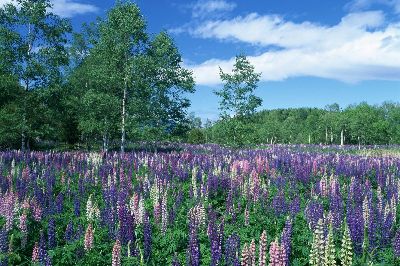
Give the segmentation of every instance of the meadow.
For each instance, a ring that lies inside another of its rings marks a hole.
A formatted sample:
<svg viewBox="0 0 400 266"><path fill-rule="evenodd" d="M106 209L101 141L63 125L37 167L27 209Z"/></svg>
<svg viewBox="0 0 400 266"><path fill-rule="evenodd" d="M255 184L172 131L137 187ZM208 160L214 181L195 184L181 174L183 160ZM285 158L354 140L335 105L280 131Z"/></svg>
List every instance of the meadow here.
<svg viewBox="0 0 400 266"><path fill-rule="evenodd" d="M5 151L0 153L0 254L1 265L250 265L400 265L400 237L398 215L400 158L396 153L378 157L353 154L354 147L343 148L322 146L272 145L257 149L230 149L215 145L199 145L173 144L155 153L144 150L121 153L51 152L33 152Z"/></svg>

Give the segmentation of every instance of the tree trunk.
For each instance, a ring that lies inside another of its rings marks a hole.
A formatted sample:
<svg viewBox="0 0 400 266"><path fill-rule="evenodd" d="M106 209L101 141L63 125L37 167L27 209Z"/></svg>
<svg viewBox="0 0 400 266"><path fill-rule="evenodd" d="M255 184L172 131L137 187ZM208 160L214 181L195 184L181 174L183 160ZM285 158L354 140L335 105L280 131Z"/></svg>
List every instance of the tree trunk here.
<svg viewBox="0 0 400 266"><path fill-rule="evenodd" d="M326 126L325 131L325 144L328 144L328 129Z"/></svg>
<svg viewBox="0 0 400 266"><path fill-rule="evenodd" d="M330 129L330 144L334 143L333 142L333 135L332 126Z"/></svg>
<svg viewBox="0 0 400 266"><path fill-rule="evenodd" d="M105 152L105 154L108 150L108 139L106 134L103 134L103 152Z"/></svg>
<svg viewBox="0 0 400 266"><path fill-rule="evenodd" d="M308 137L308 143L311 144L311 134L309 134Z"/></svg>
<svg viewBox="0 0 400 266"><path fill-rule="evenodd" d="M341 133L341 144L339 145L343 146L344 144L344 131L342 128Z"/></svg>
<svg viewBox="0 0 400 266"><path fill-rule="evenodd" d="M121 145L120 150L121 148L121 153L124 153L125 145L125 139L126 135L125 128L126 107L127 89L127 80L125 77L124 86L123 96L122 103L122 113L121 132Z"/></svg>

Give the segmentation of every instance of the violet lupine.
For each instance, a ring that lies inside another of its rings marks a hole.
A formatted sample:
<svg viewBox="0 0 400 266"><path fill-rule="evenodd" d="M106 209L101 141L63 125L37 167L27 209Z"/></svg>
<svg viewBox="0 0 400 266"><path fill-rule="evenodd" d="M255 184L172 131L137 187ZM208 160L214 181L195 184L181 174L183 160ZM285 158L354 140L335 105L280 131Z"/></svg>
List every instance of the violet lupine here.
<svg viewBox="0 0 400 266"><path fill-rule="evenodd" d="M0 228L0 253L5 254L3 253L7 253L8 249L8 231L6 229L2 228L1 230Z"/></svg>
<svg viewBox="0 0 400 266"><path fill-rule="evenodd" d="M305 214L306 218L311 230L314 231L319 220L323 218L323 213L324 209L321 203L313 200L307 206L304 212L305 212Z"/></svg>
<svg viewBox="0 0 400 266"><path fill-rule="evenodd" d="M347 216L347 221L350 232L351 239L354 246L354 251L358 254L360 254L362 250L362 245L364 237L364 227L363 220L362 207L363 206L360 205L353 207L349 212Z"/></svg>
<svg viewBox="0 0 400 266"><path fill-rule="evenodd" d="M113 247L112 254L112 266L121 266L121 244L119 240L117 239Z"/></svg>
<svg viewBox="0 0 400 266"><path fill-rule="evenodd" d="M238 235L234 234L231 234L227 239L225 245L225 264L228 266L239 266L240 264L240 257L239 259L240 251L240 239Z"/></svg>
<svg viewBox="0 0 400 266"><path fill-rule="evenodd" d="M266 266L267 252L267 235L265 229L260 236L259 245L259 257L258 262L259 260L259 266Z"/></svg>
<svg viewBox="0 0 400 266"><path fill-rule="evenodd" d="M48 232L47 230L48 238L48 247L49 249L53 249L56 245L56 227L54 218L50 218L48 222Z"/></svg>
<svg viewBox="0 0 400 266"><path fill-rule="evenodd" d="M67 225L65 232L65 241L68 243L72 241L74 236L74 233L73 224L71 220Z"/></svg>
<svg viewBox="0 0 400 266"><path fill-rule="evenodd" d="M200 247L198 239L198 231L197 233L198 228L196 224L195 220L190 220L189 223L189 235L188 254L188 259L189 265L193 266L197 266L200 265L200 257L201 259Z"/></svg>
<svg viewBox="0 0 400 266"><path fill-rule="evenodd" d="M287 263L285 264L286 266L290 264L288 263L290 255L291 251L291 244L292 226L292 221L289 217L285 222L285 226L282 232L281 238L282 252L283 252L286 259L285 260Z"/></svg>
<svg viewBox="0 0 400 266"><path fill-rule="evenodd" d="M89 251L93 248L94 236L94 230L92 224L89 224L86 230L84 238L84 249L87 253Z"/></svg>

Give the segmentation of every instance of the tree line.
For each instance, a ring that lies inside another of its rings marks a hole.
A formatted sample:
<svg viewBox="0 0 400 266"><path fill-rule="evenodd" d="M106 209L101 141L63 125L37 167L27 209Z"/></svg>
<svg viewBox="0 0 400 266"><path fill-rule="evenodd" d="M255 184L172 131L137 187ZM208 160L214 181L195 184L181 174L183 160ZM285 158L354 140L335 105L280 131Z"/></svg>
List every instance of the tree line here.
<svg viewBox="0 0 400 266"><path fill-rule="evenodd" d="M244 120L233 118L220 120L214 123L208 122L202 128L192 129L189 133L189 142L196 143L212 142L237 146L256 144L274 144L278 143L297 144L376 145L383 145L400 144L400 103L386 102L380 105L371 105L364 102L359 104L348 106L342 109L338 104L329 105L324 108L297 108L266 110L257 112Z"/></svg>
<svg viewBox="0 0 400 266"><path fill-rule="evenodd" d="M121 151L125 149L127 140L147 140L178 137L188 130L187 109L190 105L187 94L194 92L194 80L191 72L181 66L182 61L181 56L172 38L164 31L156 35L147 33L146 22L135 3L118 1L114 7L108 11L106 17L91 23L83 25L81 32L72 32L71 22L51 13L51 3L47 0L18 0L12 4L5 4L0 11L0 147L28 149L50 144L65 143L71 144L82 143L89 145L101 143L102 149L106 150L111 146L118 145Z"/></svg>

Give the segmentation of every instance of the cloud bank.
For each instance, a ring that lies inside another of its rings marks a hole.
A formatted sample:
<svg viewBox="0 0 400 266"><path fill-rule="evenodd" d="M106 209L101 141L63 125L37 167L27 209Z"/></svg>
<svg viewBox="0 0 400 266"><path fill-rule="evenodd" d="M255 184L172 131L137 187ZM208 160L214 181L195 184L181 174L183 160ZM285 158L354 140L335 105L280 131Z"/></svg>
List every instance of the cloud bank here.
<svg viewBox="0 0 400 266"><path fill-rule="evenodd" d="M196 38L214 39L226 42L238 42L250 44L262 48L265 52L257 56L249 56L248 58L255 67L257 72L262 72L261 81L278 81L293 77L309 76L333 79L351 83L366 80L400 80L400 23L388 23L383 12L379 11L352 12L343 17L340 22L335 25L326 26L306 21L299 23L289 21L278 15L262 15L255 13L226 20L210 20L202 22L198 26L185 30ZM214 58L197 65L187 65L193 72L198 85L215 85L220 83L219 76L219 66L225 71L230 71L235 59L222 60Z"/></svg>

